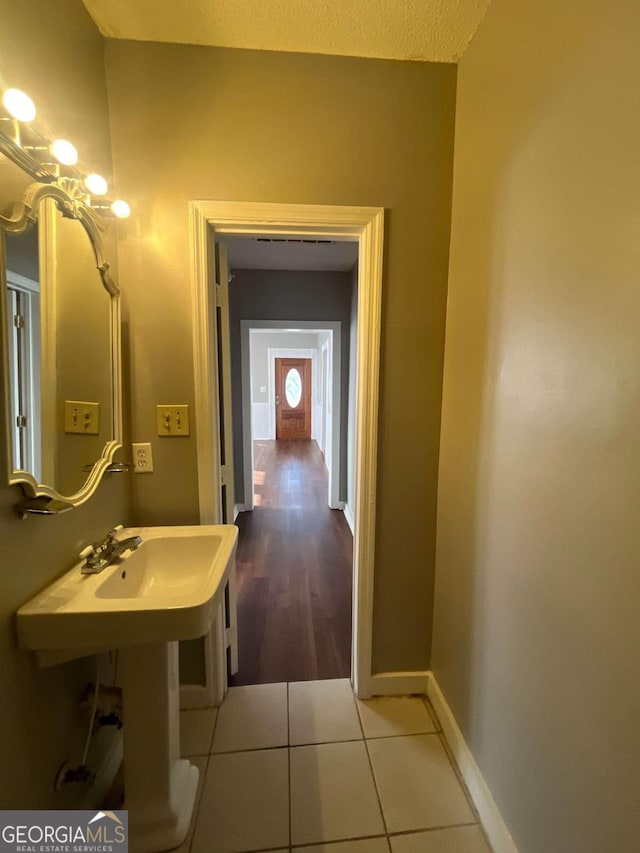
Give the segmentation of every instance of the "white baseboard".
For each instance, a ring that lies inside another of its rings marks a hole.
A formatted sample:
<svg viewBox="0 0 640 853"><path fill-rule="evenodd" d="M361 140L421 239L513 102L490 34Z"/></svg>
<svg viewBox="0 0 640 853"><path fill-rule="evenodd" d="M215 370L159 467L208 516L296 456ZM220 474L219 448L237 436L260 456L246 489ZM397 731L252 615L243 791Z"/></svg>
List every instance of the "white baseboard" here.
<svg viewBox="0 0 640 853"><path fill-rule="evenodd" d="M413 694L426 694L429 674L427 671L411 671L407 672L392 672L378 673L371 676L368 681L368 696L393 696Z"/></svg>
<svg viewBox="0 0 640 853"><path fill-rule="evenodd" d="M427 694L442 728L443 732L479 815L483 827L489 839L494 853L518 853L516 846L499 811L485 780L442 692L433 673L429 673L427 688Z"/></svg>
<svg viewBox="0 0 640 853"><path fill-rule="evenodd" d="M87 810L99 809L103 806L106 797L115 779L124 757L123 740L123 730L114 730L112 741L97 770L96 775L90 789L86 794L80 808Z"/></svg>
<svg viewBox="0 0 640 853"><path fill-rule="evenodd" d="M345 503L343 512L346 520L351 530L352 534L356 535L354 529L355 527L355 521L353 513L351 508L348 503Z"/></svg>
<svg viewBox="0 0 640 853"><path fill-rule="evenodd" d="M247 511L246 505L243 503L241 504L235 504L234 506L234 510L233 521L235 522L239 513Z"/></svg>

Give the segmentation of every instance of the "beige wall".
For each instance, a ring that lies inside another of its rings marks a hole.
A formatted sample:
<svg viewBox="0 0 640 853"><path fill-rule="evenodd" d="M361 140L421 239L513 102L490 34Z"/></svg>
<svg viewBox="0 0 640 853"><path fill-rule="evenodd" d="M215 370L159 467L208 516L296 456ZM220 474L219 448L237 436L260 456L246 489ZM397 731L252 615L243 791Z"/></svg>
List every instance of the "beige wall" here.
<svg viewBox="0 0 640 853"><path fill-rule="evenodd" d="M155 438L154 405L179 400L193 403L192 329L189 278L188 201L193 198L383 206L387 208L380 434L374 661L378 670L421 669L428 665L432 600L436 482L449 227L455 67L449 66L116 41L108 41L106 54L115 166L119 190L135 207L126 237L119 244L121 277L131 306L131 375L134 392L133 441L153 440L155 474L133 478L135 512L139 523L195 522L198 517L194 435L187 441Z"/></svg>
<svg viewBox="0 0 640 853"><path fill-rule="evenodd" d="M640 287L640 134L638 40L640 8L635 0L569 3L542 0L495 0L459 68L450 285L446 349L439 507L433 668L522 853L625 853L637 850L640 833L639 737L640 687L638 676L640 577Z"/></svg>
<svg viewBox="0 0 640 853"><path fill-rule="evenodd" d="M29 653L15 650L14 610L74 562L78 551L119 521L127 521L126 480L113 477L101 486L96 497L86 505L60 517L19 520L12 509L20 497L19 489L0 486L0 713L0 804L1 808L63 807L65 803L78 804L79 788L58 796L51 793L56 773L63 760L80 761L87 720L79 718L75 704L88 677L81 662L38 672ZM104 79L102 41L79 0L37 0L27 3L0 0L0 83L23 88L32 95L40 111L39 125L71 138L93 169L110 172L107 101ZM5 432L0 438L0 483L7 483Z"/></svg>

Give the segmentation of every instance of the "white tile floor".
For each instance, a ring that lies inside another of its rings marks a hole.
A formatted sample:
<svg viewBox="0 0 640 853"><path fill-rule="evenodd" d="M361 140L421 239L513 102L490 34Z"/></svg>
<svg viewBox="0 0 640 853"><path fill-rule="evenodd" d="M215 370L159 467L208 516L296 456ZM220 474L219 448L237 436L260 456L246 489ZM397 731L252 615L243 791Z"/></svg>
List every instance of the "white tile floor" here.
<svg viewBox="0 0 640 853"><path fill-rule="evenodd" d="M220 710L184 711L181 717L182 754L191 758L201 771L198 801L190 832L179 853L290 853L491 853L445 747L428 702L414 696L356 701L347 679L231 688Z"/></svg>

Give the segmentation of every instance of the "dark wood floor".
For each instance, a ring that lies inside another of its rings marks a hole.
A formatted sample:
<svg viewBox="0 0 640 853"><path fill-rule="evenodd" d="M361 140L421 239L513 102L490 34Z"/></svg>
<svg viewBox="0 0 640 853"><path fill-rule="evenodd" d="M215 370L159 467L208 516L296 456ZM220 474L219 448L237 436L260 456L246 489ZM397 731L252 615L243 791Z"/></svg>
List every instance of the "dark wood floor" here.
<svg viewBox="0 0 640 853"><path fill-rule="evenodd" d="M322 455L315 441L255 441L255 510L238 515L239 538L237 556L239 656L239 673L230 680L232 685L349 677L351 656L352 536L342 512L327 508L327 474Z"/></svg>

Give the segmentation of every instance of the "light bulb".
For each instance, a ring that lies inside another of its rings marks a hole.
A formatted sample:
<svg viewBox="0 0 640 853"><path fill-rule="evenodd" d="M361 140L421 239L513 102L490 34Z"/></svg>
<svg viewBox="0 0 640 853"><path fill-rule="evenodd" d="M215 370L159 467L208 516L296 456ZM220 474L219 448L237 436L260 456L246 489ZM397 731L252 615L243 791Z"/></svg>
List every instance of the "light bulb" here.
<svg viewBox="0 0 640 853"><path fill-rule="evenodd" d="M111 210L114 215L119 218L128 218L131 212L130 207L126 201L122 200L115 200L111 205Z"/></svg>
<svg viewBox="0 0 640 853"><path fill-rule="evenodd" d="M57 139L51 144L50 149L51 153L55 158L59 162L64 165L71 166L75 165L78 161L78 153L75 147L69 142L63 139Z"/></svg>
<svg viewBox="0 0 640 853"><path fill-rule="evenodd" d="M92 173L85 178L85 185L93 195L101 196L106 194L108 190L108 185L106 180L102 176L95 173Z"/></svg>
<svg viewBox="0 0 640 853"><path fill-rule="evenodd" d="M32 122L36 115L36 109L34 104L27 94L17 89L7 89L3 96L3 105L12 117L22 122Z"/></svg>

